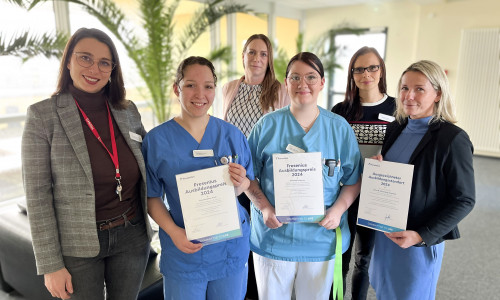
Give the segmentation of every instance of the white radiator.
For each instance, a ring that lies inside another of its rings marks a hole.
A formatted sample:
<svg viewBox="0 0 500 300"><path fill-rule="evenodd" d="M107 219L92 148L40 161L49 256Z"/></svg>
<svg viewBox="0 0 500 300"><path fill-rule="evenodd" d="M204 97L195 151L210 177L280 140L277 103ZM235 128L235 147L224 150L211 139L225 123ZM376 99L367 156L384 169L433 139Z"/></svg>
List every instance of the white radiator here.
<svg viewBox="0 0 500 300"><path fill-rule="evenodd" d="M463 30L460 49L456 92L455 96L457 107L458 125L468 133L475 148L475 154L500 157L500 28L492 28L490 29L471 29Z"/></svg>

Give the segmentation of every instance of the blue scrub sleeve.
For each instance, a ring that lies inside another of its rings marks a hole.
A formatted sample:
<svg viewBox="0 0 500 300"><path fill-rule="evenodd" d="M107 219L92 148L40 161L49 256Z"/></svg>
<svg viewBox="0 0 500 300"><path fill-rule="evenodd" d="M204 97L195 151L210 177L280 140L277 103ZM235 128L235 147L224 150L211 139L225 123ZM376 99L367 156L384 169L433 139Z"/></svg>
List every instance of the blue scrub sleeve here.
<svg viewBox="0 0 500 300"><path fill-rule="evenodd" d="M157 176L155 161L154 156L155 158L156 149L155 145L150 145L151 135L147 134L143 141L142 146L142 151L145 163L147 184L147 197L160 197L164 194L162 185L160 180Z"/></svg>
<svg viewBox="0 0 500 300"><path fill-rule="evenodd" d="M255 178L254 173L254 169L251 151L250 152L249 144L246 138L242 133L240 139L240 144L242 149L242 153L244 153L243 158L242 156L243 161L238 161L238 163L242 165L246 170L246 175L250 180L254 180Z"/></svg>
<svg viewBox="0 0 500 300"><path fill-rule="evenodd" d="M252 130L248 138L248 143L253 163L253 169L254 177L258 179L260 179L260 174L263 167L263 163L261 158L257 151L259 144L260 136L262 128L263 119L261 118L255 125Z"/></svg>

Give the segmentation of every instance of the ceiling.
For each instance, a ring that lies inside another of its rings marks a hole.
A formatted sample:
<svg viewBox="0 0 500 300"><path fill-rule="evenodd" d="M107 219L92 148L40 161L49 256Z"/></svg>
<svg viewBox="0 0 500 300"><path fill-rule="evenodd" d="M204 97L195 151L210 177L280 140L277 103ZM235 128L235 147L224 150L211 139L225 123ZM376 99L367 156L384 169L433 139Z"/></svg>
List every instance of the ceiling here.
<svg viewBox="0 0 500 300"><path fill-rule="evenodd" d="M341 6L348 6L366 4L374 5L383 3L388 2L411 2L419 4L432 4L449 2L457 0L264 0L264 2L273 2L280 5L285 6L291 7L302 10L330 7Z"/></svg>

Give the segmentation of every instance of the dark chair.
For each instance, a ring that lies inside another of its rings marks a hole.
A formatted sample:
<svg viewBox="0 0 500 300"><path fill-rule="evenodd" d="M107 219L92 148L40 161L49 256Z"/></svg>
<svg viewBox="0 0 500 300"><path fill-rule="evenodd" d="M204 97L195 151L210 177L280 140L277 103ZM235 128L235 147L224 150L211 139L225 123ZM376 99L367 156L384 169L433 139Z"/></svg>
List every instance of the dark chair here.
<svg viewBox="0 0 500 300"><path fill-rule="evenodd" d="M20 294L27 299L40 300L53 299L44 284L43 276L36 275L36 267L29 225L25 208L20 202L18 210L13 206L2 207L2 211L0 214L0 286L4 292L9 292L15 290ZM162 276L159 270L159 255L152 251L149 259L141 289L138 299L145 300L163 300L163 291Z"/></svg>

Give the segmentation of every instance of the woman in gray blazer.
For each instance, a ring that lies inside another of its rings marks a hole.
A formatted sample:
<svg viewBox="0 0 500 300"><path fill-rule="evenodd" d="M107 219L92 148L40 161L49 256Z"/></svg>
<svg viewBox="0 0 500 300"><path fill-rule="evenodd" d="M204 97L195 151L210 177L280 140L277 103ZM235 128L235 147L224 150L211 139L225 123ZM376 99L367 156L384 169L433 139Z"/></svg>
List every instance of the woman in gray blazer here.
<svg viewBox="0 0 500 300"><path fill-rule="evenodd" d="M125 90L117 51L110 37L100 30L81 28L68 41L62 58L56 92L50 98L32 105L28 109L22 144L23 177L26 195L28 212L38 273L44 275L46 287L53 296L63 299L104 299L104 291L110 299L137 299L148 257L151 231L147 216L144 160L141 153L141 142L145 132L137 108L131 101L125 100Z"/></svg>

